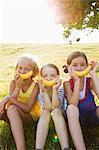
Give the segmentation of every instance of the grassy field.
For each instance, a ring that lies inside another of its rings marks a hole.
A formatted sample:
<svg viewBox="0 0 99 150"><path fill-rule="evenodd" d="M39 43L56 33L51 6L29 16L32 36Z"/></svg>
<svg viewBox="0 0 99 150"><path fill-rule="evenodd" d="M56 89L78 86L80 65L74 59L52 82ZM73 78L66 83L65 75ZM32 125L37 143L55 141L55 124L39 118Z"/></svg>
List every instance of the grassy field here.
<svg viewBox="0 0 99 150"><path fill-rule="evenodd" d="M43 45L39 44L1 44L0 47L0 99L2 99L8 92L9 83L10 81L13 77L14 69L16 62L17 58L22 54L26 53L30 53L34 55L35 59L37 59L38 64L41 69L42 65L49 63L53 63L57 65L59 67L60 71L61 77L63 80L63 81L68 79L68 75L66 75L63 71L62 66L66 63L66 59L71 52L78 50L85 52L85 53L87 56L89 61L91 60L95 60L99 61L99 44L88 44L64 45L66 44L62 45L56 44L58 45L44 44ZM8 125L3 122L1 122L0 125L0 150L7 150L7 149L11 150L15 150L15 144L9 128L8 129ZM32 125L29 130L27 127L25 127L26 132L26 136L27 150L31 150L34 149L35 137L35 132L36 124L35 122L33 127ZM51 128L46 145L45 150L60 150L60 148L59 143L54 143L52 139L54 133L53 128ZM94 130L94 139L96 139L96 141L92 142L92 137L89 142L87 141L89 148L87 149L91 150L95 150L99 149L99 146L98 147L99 140L99 135L97 132L99 129L99 128ZM99 104L98 99L96 99L96 103ZM32 131L33 135L30 135ZM72 147L72 143L71 141L71 145ZM30 129L32 130L31 132ZM98 143L97 141L97 140L98 139Z"/></svg>

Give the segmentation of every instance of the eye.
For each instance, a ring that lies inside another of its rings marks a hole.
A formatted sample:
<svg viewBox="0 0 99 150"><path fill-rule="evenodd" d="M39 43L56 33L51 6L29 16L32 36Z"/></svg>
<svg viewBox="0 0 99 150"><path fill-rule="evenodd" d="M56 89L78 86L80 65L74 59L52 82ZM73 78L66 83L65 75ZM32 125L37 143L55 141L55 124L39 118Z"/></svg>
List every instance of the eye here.
<svg viewBox="0 0 99 150"><path fill-rule="evenodd" d="M77 64L73 64L74 67L77 67Z"/></svg>
<svg viewBox="0 0 99 150"><path fill-rule="evenodd" d="M56 75L55 74L51 74L51 77L55 77Z"/></svg>
<svg viewBox="0 0 99 150"><path fill-rule="evenodd" d="M30 68L25 68L25 71L29 72L30 70Z"/></svg>
<svg viewBox="0 0 99 150"><path fill-rule="evenodd" d="M86 66L86 64L82 63L81 65L82 67Z"/></svg>
<svg viewBox="0 0 99 150"><path fill-rule="evenodd" d="M23 68L20 66L18 66L17 69L20 70Z"/></svg>

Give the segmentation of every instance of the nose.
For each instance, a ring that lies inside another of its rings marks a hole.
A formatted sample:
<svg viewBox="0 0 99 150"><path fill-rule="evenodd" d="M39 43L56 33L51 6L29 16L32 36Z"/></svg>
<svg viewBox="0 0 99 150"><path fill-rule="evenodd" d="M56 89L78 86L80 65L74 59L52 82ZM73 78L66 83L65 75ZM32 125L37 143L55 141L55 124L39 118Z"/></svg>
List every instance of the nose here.
<svg viewBox="0 0 99 150"><path fill-rule="evenodd" d="M50 82L51 78L50 75L49 77L48 75L47 80L49 80Z"/></svg>
<svg viewBox="0 0 99 150"><path fill-rule="evenodd" d="M82 67L80 65L77 67L77 71L82 71Z"/></svg>
<svg viewBox="0 0 99 150"><path fill-rule="evenodd" d="M20 71L21 74L24 74L25 72L24 68L23 67Z"/></svg>

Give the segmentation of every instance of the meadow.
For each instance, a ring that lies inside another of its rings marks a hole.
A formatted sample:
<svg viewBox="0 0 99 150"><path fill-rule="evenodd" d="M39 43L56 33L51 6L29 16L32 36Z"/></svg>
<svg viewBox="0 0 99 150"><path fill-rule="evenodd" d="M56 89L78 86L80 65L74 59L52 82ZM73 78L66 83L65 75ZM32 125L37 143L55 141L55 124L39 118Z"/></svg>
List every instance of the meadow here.
<svg viewBox="0 0 99 150"><path fill-rule="evenodd" d="M78 44L67 45L65 44L59 45L61 44L0 44L0 100L5 96L9 93L8 92L9 84L12 78L13 78L14 70L17 59L21 54L28 53L32 54L37 61L40 68L45 64L49 63L53 63L58 66L60 70L61 77L63 80L68 80L69 76L63 72L63 68L62 67L65 63L66 65L66 59L71 52L79 50L85 52L85 53L87 56L89 61L94 60L99 62L99 44L80 44L76 43ZM8 125L2 121L0 123L0 150L15 150L15 144ZM36 124L34 121L32 125L30 125L30 128L25 127L26 138L27 150L31 150L34 149L35 141L35 136ZM99 149L99 127L92 132L93 138L90 138L89 134L88 133L88 141L86 137L87 136L85 132L87 144L88 146L88 150L95 150ZM45 148L45 150L60 150L60 147L58 142L53 142L53 135L55 132L53 128L53 123L51 123L50 128L49 134ZM96 97L96 101L97 105L99 105L99 101ZM70 141L71 145L71 147L73 146L72 141ZM32 136L31 134L32 132Z"/></svg>

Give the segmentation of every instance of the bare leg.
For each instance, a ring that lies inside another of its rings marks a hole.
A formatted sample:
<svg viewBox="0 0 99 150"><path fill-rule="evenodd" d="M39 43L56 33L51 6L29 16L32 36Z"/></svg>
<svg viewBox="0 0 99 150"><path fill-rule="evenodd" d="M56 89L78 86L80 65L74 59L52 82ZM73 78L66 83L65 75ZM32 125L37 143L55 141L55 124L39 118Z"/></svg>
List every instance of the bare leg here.
<svg viewBox="0 0 99 150"><path fill-rule="evenodd" d="M24 119L26 116L26 115L21 109L14 105L12 105L8 107L7 114L8 117L10 122L11 128L15 141L17 149L18 150L26 150L25 145L25 140L23 128L22 115ZM28 122L28 118L27 116L27 120Z"/></svg>
<svg viewBox="0 0 99 150"><path fill-rule="evenodd" d="M54 122L56 131L58 135L59 139L62 149L67 148L69 147L68 136L67 128L66 127L66 123L62 113L60 109L56 108L58 109L54 109L52 112L52 118Z"/></svg>
<svg viewBox="0 0 99 150"><path fill-rule="evenodd" d="M99 118L99 107L97 107L96 112L97 117Z"/></svg>
<svg viewBox="0 0 99 150"><path fill-rule="evenodd" d="M47 110L43 110L42 114L41 115L37 126L36 139L36 149L42 149L43 150L44 148L44 147L48 133L50 119L51 117L50 116L50 112Z"/></svg>
<svg viewBox="0 0 99 150"><path fill-rule="evenodd" d="M79 120L79 112L78 107L77 107L74 105L69 105L67 109L67 114L68 120L69 128L73 141L76 148L76 150L86 150L85 144L84 141L82 132Z"/></svg>

